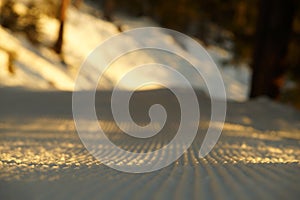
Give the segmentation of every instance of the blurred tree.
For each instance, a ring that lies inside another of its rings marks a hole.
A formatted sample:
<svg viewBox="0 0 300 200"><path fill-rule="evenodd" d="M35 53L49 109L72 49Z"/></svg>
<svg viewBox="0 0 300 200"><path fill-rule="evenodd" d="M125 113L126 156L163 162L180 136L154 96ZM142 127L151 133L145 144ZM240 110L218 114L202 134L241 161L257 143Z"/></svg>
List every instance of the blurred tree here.
<svg viewBox="0 0 300 200"><path fill-rule="evenodd" d="M60 24L59 32L58 33L58 37L56 42L54 46L54 49L56 53L61 54L62 50L63 42L64 24L65 24L66 14L67 8L70 2L70 0L62 0L61 2L59 18Z"/></svg>
<svg viewBox="0 0 300 200"><path fill-rule="evenodd" d="M103 16L105 20L112 22L113 20L113 13L115 9L115 0L104 0L103 3L102 8L103 6Z"/></svg>
<svg viewBox="0 0 300 200"><path fill-rule="evenodd" d="M275 99L279 97L281 85L283 85L284 75L287 69L287 60L286 60L289 38L292 31L292 24L295 11L295 0L260 0L259 13L257 24L256 37L256 42L253 57L253 61L252 65L253 71L250 98L253 98L261 95L265 95L271 98Z"/></svg>

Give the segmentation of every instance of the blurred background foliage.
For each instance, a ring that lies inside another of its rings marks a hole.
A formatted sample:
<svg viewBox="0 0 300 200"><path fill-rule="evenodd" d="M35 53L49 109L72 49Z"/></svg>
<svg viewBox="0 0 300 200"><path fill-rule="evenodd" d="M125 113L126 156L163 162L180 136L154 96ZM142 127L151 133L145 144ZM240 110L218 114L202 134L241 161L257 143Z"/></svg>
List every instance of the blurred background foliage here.
<svg viewBox="0 0 300 200"><path fill-rule="evenodd" d="M4 27L9 29L15 32L20 32L24 33L31 42L35 44L39 44L42 31L41 32L42 27L41 22L41 16L44 15L51 17L57 18L59 10L60 0L45 0L41 3L40 1L32 0L1 0L0 24Z"/></svg>
<svg viewBox="0 0 300 200"><path fill-rule="evenodd" d="M134 17L139 17L146 16L151 18L163 27L173 29L185 33L202 41L203 45L217 45L233 53L233 57L229 62L223 64L237 64L242 62L251 65L253 54L257 17L258 19L258 6L259 0L159 0L85 0L84 3L91 3L102 10L102 17L108 20L113 21L115 13L122 13ZM2 0L1 6L0 19L1 25L14 31L24 32L30 41L34 43L39 43L40 33L40 16L45 15L52 17L58 18L59 12L60 0ZM293 22L293 30L290 39L287 58L288 66L288 70L286 76L286 83L282 89L282 94L280 99L285 102L292 103L300 108L300 20L299 3L298 1ZM84 0L73 0L77 7ZM22 5L16 3L22 1Z"/></svg>

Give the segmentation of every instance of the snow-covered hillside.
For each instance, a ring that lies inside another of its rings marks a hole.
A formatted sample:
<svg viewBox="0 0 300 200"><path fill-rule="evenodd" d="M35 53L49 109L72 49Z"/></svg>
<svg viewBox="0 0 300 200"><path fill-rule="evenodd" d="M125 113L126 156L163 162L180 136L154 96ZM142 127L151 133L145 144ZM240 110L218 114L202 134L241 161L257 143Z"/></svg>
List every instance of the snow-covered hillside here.
<svg viewBox="0 0 300 200"><path fill-rule="evenodd" d="M104 41L114 35L119 33L117 28L113 23L107 22L86 13L78 11L74 8L69 8L66 26L64 52L64 57L66 65L60 61L60 58L51 50L48 47L54 44L59 24L57 20L45 17L42 19L43 29L43 45L36 47L31 44L21 35L13 34L0 26L0 45L15 52L17 56L14 65L17 72L13 75L9 74L5 66L8 61L8 56L2 51L0 51L0 60L1 64L0 71L0 86L4 86L23 87L33 89L55 89L72 91L78 70L85 59L91 51ZM219 68L223 78L228 99L242 101L247 99L250 72L247 66L236 67L232 66L222 67L222 59L228 59L231 55L229 52L217 47L209 47L208 51L211 56ZM139 56L129 55L123 57L111 67L111 73L106 73L108 81L102 83L101 88L111 89L124 73L134 66L149 62L157 62L157 58L146 52L142 52ZM141 27L157 26L154 22L147 18L131 18L123 16L117 17L117 23L122 25L122 28L126 31L134 28ZM172 48L181 48L181 51L189 54L189 48L185 49L180 46L179 41L163 32L158 32L159 38ZM206 89L204 82L200 80L191 78L191 84L198 89ZM187 68L175 63L173 67L186 74L191 74ZM153 76L153 72L149 71L142 74L136 74L136 78L140 79L146 76ZM163 77L177 86L180 86L173 77ZM154 72L157 79L161 79L160 72ZM129 85L124 85L124 89L135 89ZM100 55L99 60L106 59L105 55ZM88 79L81 84L88 84ZM200 69L204 71L210 69Z"/></svg>

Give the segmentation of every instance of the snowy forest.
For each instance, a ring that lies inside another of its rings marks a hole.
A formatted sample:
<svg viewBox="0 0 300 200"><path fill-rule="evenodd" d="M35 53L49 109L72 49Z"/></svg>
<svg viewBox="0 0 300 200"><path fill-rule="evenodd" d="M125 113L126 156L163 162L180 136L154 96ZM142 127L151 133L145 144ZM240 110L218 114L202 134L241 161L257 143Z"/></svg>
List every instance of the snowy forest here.
<svg viewBox="0 0 300 200"><path fill-rule="evenodd" d="M159 26L176 30L184 33L196 39L209 50L214 48L219 50L211 50L216 57L218 66L229 73L244 73L246 74L231 78L236 79L244 77L242 81L244 85L243 90L247 90L244 99L260 96L267 96L298 107L299 98L299 36L300 28L299 5L298 1L250 1L246 0L221 2L217 0L209 1L182 0L168 1L130 0L125 1L111 0L104 0L100 1L94 0L85 1L81 0L71 1L46 0L42 2L30 0L23 1L9 0L3 0L1 4L1 26L15 33L24 35L35 49L44 48L53 49L61 58L63 37L68 37L67 33L63 36L63 29L59 29L58 21L63 24L66 19L68 24L68 8L77 10L72 13L79 12L87 13L97 19L106 21L115 26L118 32L138 27ZM1 44L2 63L7 66L6 70L12 74L16 73L18 64L14 64L17 52L11 47ZM78 68L78 64L68 64L72 67ZM126 24L139 24L131 27ZM243 71L241 66L248 68Z"/></svg>

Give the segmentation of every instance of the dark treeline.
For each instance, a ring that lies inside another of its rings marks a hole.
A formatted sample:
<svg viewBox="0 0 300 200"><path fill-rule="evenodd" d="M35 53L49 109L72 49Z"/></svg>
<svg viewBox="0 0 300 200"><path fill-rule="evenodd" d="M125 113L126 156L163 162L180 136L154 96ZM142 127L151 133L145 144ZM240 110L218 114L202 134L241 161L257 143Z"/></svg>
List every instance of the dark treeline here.
<svg viewBox="0 0 300 200"><path fill-rule="evenodd" d="M218 45L222 45L226 48L233 48L227 43L228 39L235 41L234 50L236 53L236 59L244 59L249 58L250 53L247 47L248 46L253 43L253 38L255 31L255 24L258 13L257 8L258 0L230 0L226 1L218 0L203 1L195 0L122 0L105 0L101 1L97 0L92 0L93 2L99 4L104 10L109 10L111 16L108 18L113 18L113 13L119 11L137 17L142 16L146 16L150 17L164 27L180 31L196 37L202 40L206 44L218 43ZM106 11L104 15L109 15Z"/></svg>

